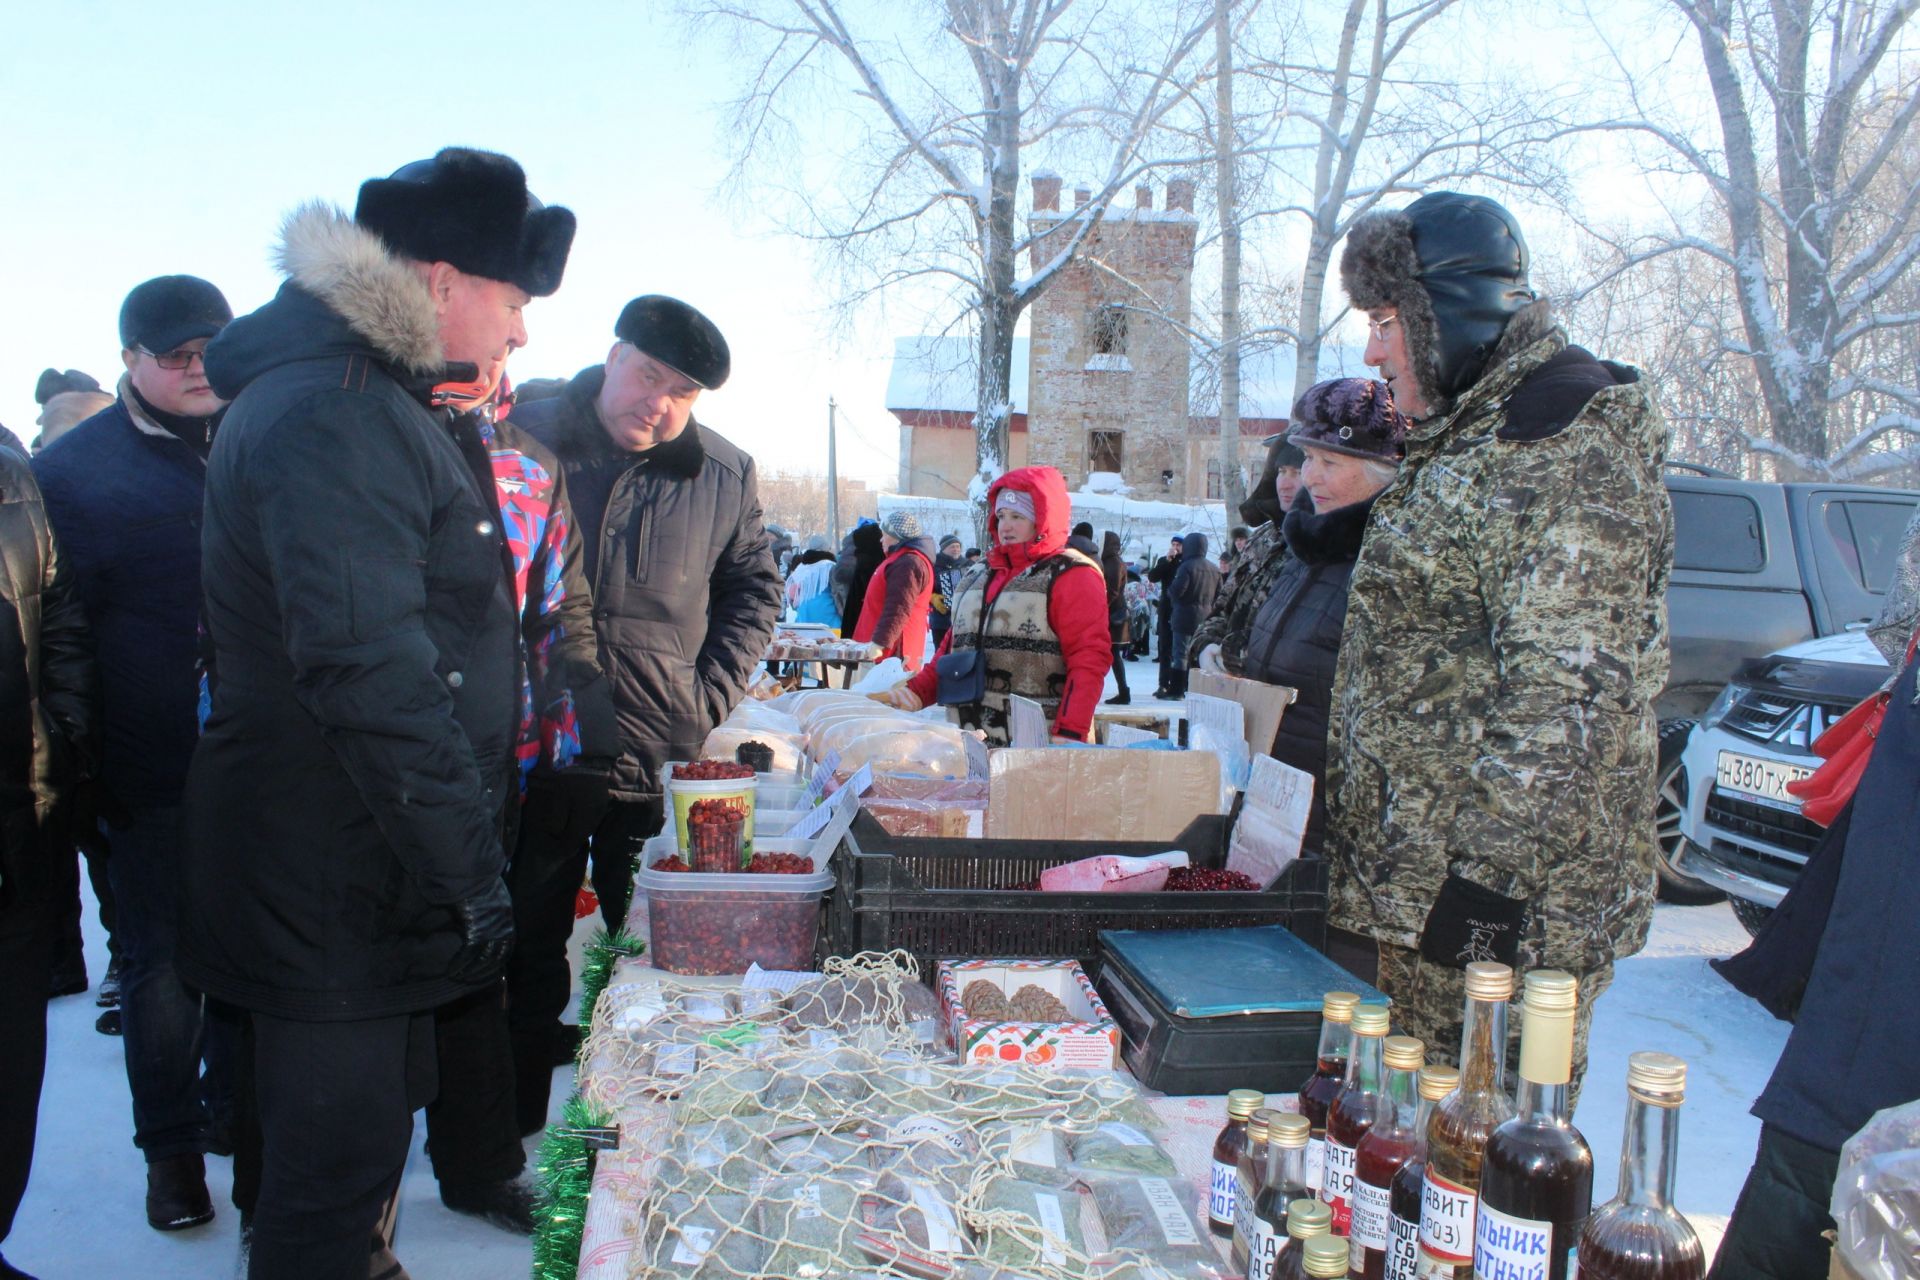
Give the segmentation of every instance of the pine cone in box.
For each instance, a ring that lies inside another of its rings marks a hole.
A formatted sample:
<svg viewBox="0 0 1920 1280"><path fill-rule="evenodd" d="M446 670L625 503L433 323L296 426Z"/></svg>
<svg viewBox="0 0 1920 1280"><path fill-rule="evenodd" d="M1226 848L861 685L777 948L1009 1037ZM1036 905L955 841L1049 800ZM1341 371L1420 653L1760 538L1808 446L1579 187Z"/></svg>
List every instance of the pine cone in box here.
<svg viewBox="0 0 1920 1280"><path fill-rule="evenodd" d="M962 1004L969 1018L996 1022L1012 1020L1009 1002L998 986L986 979L977 979L967 985L962 994Z"/></svg>
<svg viewBox="0 0 1920 1280"><path fill-rule="evenodd" d="M1057 997L1035 984L1027 984L1020 988L1008 1003L1010 1019L1014 1021L1040 1023L1054 1023L1071 1021L1067 1009Z"/></svg>

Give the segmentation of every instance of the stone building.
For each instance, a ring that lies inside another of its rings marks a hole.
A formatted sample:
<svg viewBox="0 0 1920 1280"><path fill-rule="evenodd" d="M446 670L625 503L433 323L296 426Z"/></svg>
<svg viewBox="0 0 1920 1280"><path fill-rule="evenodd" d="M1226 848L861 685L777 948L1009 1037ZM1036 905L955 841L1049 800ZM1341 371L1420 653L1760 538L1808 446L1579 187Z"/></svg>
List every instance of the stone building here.
<svg viewBox="0 0 1920 1280"><path fill-rule="evenodd" d="M1029 337L1015 339L1009 465L1050 464L1064 473L1071 489L1124 490L1139 498L1199 504L1220 499L1224 488L1219 461L1217 372L1192 349L1191 295L1196 235L1192 181L1179 177L1166 183L1163 206L1155 209L1150 188L1138 186L1133 208L1110 207L1090 232L1075 262L1060 272L1028 309ZM959 336L897 339L886 405L900 425L900 493L925 497L964 497L975 466L973 342ZM1248 352L1241 358L1240 459L1243 475L1258 469L1265 437L1284 429L1292 397L1294 351L1284 347ZM1073 209L1061 209L1062 179L1044 170L1033 175L1029 269L1041 272L1088 213L1091 192L1083 187L1073 192ZM1321 367L1362 372L1356 353L1328 346Z"/></svg>

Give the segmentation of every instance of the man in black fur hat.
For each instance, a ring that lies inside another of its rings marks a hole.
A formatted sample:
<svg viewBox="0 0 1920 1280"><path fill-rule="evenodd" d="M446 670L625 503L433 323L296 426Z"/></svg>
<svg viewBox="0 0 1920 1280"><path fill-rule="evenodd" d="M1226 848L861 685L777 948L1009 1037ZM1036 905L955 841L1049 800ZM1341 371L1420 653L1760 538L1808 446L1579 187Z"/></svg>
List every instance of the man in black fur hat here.
<svg viewBox="0 0 1920 1280"><path fill-rule="evenodd" d="M1527 282L1527 247L1510 213L1485 198L1441 192L1355 223L1340 267L1348 296L1370 325L1365 361L1382 372L1398 409L1413 420L1400 473L1377 500L1352 578L1330 725L1328 782L1331 940L1340 957L1394 998L1397 1018L1443 1058L1457 1055L1466 963L1477 960L1569 971L1580 980L1571 1086L1578 1091L1593 1000L1609 983L1614 960L1640 949L1651 921L1655 723L1651 705L1668 672L1665 591L1671 564L1673 519L1661 476L1666 432L1650 390L1636 372L1574 347Z"/></svg>
<svg viewBox="0 0 1920 1280"><path fill-rule="evenodd" d="M663 824L661 765L670 760L695 760L707 735L737 704L772 635L782 605L782 583L763 524L753 459L692 415L702 393L720 388L730 375L730 349L714 322L685 302L658 294L635 298L620 313L606 362L578 373L562 394L516 410L513 421L558 455L582 538L603 665L611 682L622 748L611 777L613 801L593 837L593 878L609 926L623 924L631 889L631 856ZM586 852L578 850L571 882L579 884Z"/></svg>
<svg viewBox="0 0 1920 1280"><path fill-rule="evenodd" d="M217 671L210 716L189 773L179 970L189 983L252 1012L256 1098L265 1155L252 1227L250 1276L362 1280L380 1210L397 1186L409 1144L412 1111L431 1097L435 1079L434 1009L479 992L496 991L512 935L512 909L503 881L503 818L512 799L519 690L517 628L489 462L470 409L493 397L509 354L528 340L522 310L558 288L575 227L572 213L534 200L519 164L499 154L453 148L362 185L355 215L313 202L287 218L276 259L288 278L271 303L229 325L206 350L205 371L218 395L232 401L208 462L203 544L205 614Z"/></svg>

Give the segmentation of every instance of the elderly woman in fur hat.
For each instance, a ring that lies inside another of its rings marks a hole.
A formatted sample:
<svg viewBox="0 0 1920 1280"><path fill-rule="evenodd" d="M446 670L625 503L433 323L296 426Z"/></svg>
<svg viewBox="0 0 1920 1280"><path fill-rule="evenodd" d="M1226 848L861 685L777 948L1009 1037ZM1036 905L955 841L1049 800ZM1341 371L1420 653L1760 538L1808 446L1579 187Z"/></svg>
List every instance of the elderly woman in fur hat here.
<svg viewBox="0 0 1920 1280"><path fill-rule="evenodd" d="M1288 441L1302 450L1302 494L1282 520L1281 533L1289 552L1266 599L1255 612L1242 659L1244 677L1296 689L1297 697L1284 716L1272 748L1273 757L1314 776L1314 792L1304 848L1318 853L1327 819L1324 798L1328 724L1336 664L1346 615L1347 588L1377 494L1390 483L1402 456L1408 421L1393 405L1385 383L1351 377L1323 382L1308 389L1294 405Z"/></svg>

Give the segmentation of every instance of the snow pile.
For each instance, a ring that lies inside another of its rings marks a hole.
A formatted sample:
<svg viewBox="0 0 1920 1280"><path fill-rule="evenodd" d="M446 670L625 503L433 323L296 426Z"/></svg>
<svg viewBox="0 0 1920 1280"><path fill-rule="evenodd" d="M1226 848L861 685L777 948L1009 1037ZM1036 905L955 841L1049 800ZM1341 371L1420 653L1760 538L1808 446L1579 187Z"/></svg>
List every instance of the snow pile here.
<svg viewBox="0 0 1920 1280"><path fill-rule="evenodd" d="M1131 492L1130 486L1126 485L1120 472L1094 471L1089 474L1081 492L1085 494L1094 495L1114 494L1125 496Z"/></svg>
<svg viewBox="0 0 1920 1280"><path fill-rule="evenodd" d="M1123 484L1120 492L1089 492L1103 475L1118 480L1114 473L1092 473L1086 489L1070 494L1071 522L1086 521L1094 526L1096 545L1105 531L1118 532L1124 547L1141 546L1150 557L1162 554L1170 537L1198 530L1207 533L1213 546L1224 546L1226 530L1231 527L1225 507L1219 503L1192 505L1168 501L1144 501L1128 497ZM969 545L977 545L974 522L976 506L968 501L883 492L876 501L880 520L897 510L915 515L924 530L937 538L951 531Z"/></svg>

